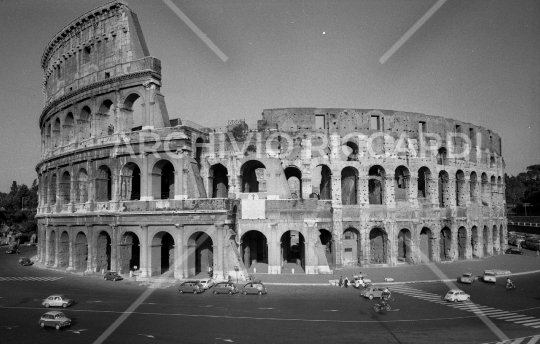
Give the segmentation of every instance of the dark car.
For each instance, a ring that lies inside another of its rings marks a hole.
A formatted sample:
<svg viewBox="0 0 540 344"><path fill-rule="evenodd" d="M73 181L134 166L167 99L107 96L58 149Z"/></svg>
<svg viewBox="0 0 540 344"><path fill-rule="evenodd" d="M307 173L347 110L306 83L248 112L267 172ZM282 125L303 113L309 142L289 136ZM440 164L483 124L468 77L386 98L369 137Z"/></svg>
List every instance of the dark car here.
<svg viewBox="0 0 540 344"><path fill-rule="evenodd" d="M71 323L71 319L66 317L63 312L55 311L51 311L42 315L39 321L39 323L42 328L46 326L49 326L54 327L58 330L62 327L69 326Z"/></svg>
<svg viewBox="0 0 540 344"><path fill-rule="evenodd" d="M24 266L29 266L35 264L27 257L22 257L19 259L19 263Z"/></svg>
<svg viewBox="0 0 540 344"><path fill-rule="evenodd" d="M213 292L215 294L229 294L231 295L239 292L238 288L236 287L234 283L230 282L221 282L214 285Z"/></svg>
<svg viewBox="0 0 540 344"><path fill-rule="evenodd" d="M505 251L505 254L515 254L522 255L523 253L522 251L516 248L510 248Z"/></svg>
<svg viewBox="0 0 540 344"><path fill-rule="evenodd" d="M201 284L197 281L186 281L181 284L178 289L179 293L191 293L196 294L201 293L205 290L202 284Z"/></svg>
<svg viewBox="0 0 540 344"><path fill-rule="evenodd" d="M104 278L106 280L116 281L123 280L123 279L117 272L113 271L107 271L109 272L105 273Z"/></svg>
<svg viewBox="0 0 540 344"><path fill-rule="evenodd" d="M250 282L244 285L242 292L244 295L251 294L256 294L260 295L267 294L267 290L263 283L259 281L257 282L253 281L255 282Z"/></svg>

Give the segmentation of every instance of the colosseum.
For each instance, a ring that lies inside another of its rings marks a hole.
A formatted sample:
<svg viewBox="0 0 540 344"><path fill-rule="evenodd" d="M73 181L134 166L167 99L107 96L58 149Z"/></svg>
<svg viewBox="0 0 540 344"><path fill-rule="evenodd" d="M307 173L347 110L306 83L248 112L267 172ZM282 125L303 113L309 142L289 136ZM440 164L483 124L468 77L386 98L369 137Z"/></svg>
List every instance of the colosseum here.
<svg viewBox="0 0 540 344"><path fill-rule="evenodd" d="M251 272L274 274L293 273L320 274L348 266L390 266L480 258L503 253L507 235L503 178L504 172L500 137L489 129L452 119L400 111L359 109L293 108L264 110L256 125L250 127L242 120L223 121L222 127L207 128L168 113L161 87L161 62L149 54L137 17L124 3L115 1L90 11L71 22L49 42L42 57L44 105L39 121L42 138L42 158L36 168L39 178L39 262L54 268L94 273L113 269L125 275L134 270L141 278L170 274L181 280L212 269L217 279L238 274L244 279Z"/></svg>

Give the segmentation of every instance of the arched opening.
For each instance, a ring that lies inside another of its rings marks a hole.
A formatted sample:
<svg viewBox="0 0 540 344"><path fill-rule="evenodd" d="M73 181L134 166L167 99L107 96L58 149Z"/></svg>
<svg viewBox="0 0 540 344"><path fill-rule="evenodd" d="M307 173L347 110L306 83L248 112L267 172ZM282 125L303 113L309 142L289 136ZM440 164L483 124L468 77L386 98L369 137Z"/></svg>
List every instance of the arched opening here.
<svg viewBox="0 0 540 344"><path fill-rule="evenodd" d="M188 268L189 276L196 276L202 273L205 278L210 272L209 266L213 270L214 260L213 255L213 242L210 236L203 232L196 232L190 236L188 243Z"/></svg>
<svg viewBox="0 0 540 344"><path fill-rule="evenodd" d="M370 260L372 264L386 264L387 262L388 253L387 240L387 236L386 232L379 228L373 228L370 232L369 236L370 244Z"/></svg>
<svg viewBox="0 0 540 344"><path fill-rule="evenodd" d="M95 114L96 118L96 128L95 128L97 136L106 136L114 134L115 130L114 123L114 110L113 103L110 99L105 99L101 104L99 108L98 113Z"/></svg>
<svg viewBox="0 0 540 344"><path fill-rule="evenodd" d="M483 242L484 256L489 256L489 230L487 226L484 226L483 231Z"/></svg>
<svg viewBox="0 0 540 344"><path fill-rule="evenodd" d="M137 164L130 162L123 167L121 171L120 190L120 194L121 200L140 200L141 194L141 173L140 169Z"/></svg>
<svg viewBox="0 0 540 344"><path fill-rule="evenodd" d="M325 165L320 165L315 168L313 173L314 177L319 180L319 200L332 200L332 186L331 177L332 173L329 167ZM314 185L317 185L314 179Z"/></svg>
<svg viewBox="0 0 540 344"><path fill-rule="evenodd" d="M59 195L61 203L62 204L66 204L70 202L71 181L71 177L69 173L70 172L65 171L62 175L61 181L60 182Z"/></svg>
<svg viewBox="0 0 540 344"><path fill-rule="evenodd" d="M498 177L497 178L497 186L498 194L497 201L498 203L502 202L504 198L503 191L503 184L501 176L500 176Z"/></svg>
<svg viewBox="0 0 540 344"><path fill-rule="evenodd" d="M50 198L50 204L53 205L57 204L58 203L57 196L57 176L58 175L54 174L51 179L50 186L50 191L51 191L49 196Z"/></svg>
<svg viewBox="0 0 540 344"><path fill-rule="evenodd" d="M86 235L83 232L79 232L76 236L73 252L73 266L75 270L80 270L84 271L88 269L88 243Z"/></svg>
<svg viewBox="0 0 540 344"><path fill-rule="evenodd" d="M151 276L159 275L174 270L175 262L175 243L172 235L167 232L162 231L155 234L152 239L151 256ZM189 261L189 254L191 247L188 242L188 263Z"/></svg>
<svg viewBox="0 0 540 344"><path fill-rule="evenodd" d="M431 177L431 173L429 169L426 167L421 167L418 171L418 200L422 203L429 201L430 197L430 191L429 182Z"/></svg>
<svg viewBox="0 0 540 344"><path fill-rule="evenodd" d="M120 273L125 274L130 272L128 271L132 271L140 269L140 242L138 236L134 232L128 231L122 237L120 243L118 247L118 269Z"/></svg>
<svg viewBox="0 0 540 344"><path fill-rule="evenodd" d="M91 111L89 107L88 106L84 106L81 111L80 114L79 119L77 122L79 141L82 141L88 139L92 136L91 115Z"/></svg>
<svg viewBox="0 0 540 344"><path fill-rule="evenodd" d="M433 236L432 232L429 228L425 227L421 229L419 246L420 252L420 263L428 263L433 262L434 255L434 251L432 245L433 240Z"/></svg>
<svg viewBox="0 0 540 344"><path fill-rule="evenodd" d="M398 257L397 256L398 261L409 263L413 263L412 253L411 236L411 232L407 229L401 229L398 235L397 241L398 247L397 251Z"/></svg>
<svg viewBox="0 0 540 344"><path fill-rule="evenodd" d="M245 233L244 233L241 239L241 249L242 257L245 268L252 272L253 268L257 268L257 271L262 272L268 269L268 245L266 236L262 233L256 230L251 230Z"/></svg>
<svg viewBox="0 0 540 344"><path fill-rule="evenodd" d="M302 174L300 170L296 167L288 167L284 170L285 176L287 180L291 195L291 199L302 199Z"/></svg>
<svg viewBox="0 0 540 344"><path fill-rule="evenodd" d="M195 148L195 159L200 170L201 166L201 156L202 158L204 140L200 137L198 139L197 137Z"/></svg>
<svg viewBox="0 0 540 344"><path fill-rule="evenodd" d="M497 166L496 162L496 158L493 156L491 156L490 159L490 168L495 168L497 167L496 164Z"/></svg>
<svg viewBox="0 0 540 344"><path fill-rule="evenodd" d="M221 164L216 164L211 166L209 170L209 184L212 188L211 193L211 198L227 198L229 189L228 180L228 169Z"/></svg>
<svg viewBox="0 0 540 344"><path fill-rule="evenodd" d="M58 256L58 264L57 264L59 268L67 268L69 264L69 234L65 231L63 231L60 237Z"/></svg>
<svg viewBox="0 0 540 344"><path fill-rule="evenodd" d="M46 148L48 152L54 144L52 141L52 133L53 135L52 127L51 123L49 123L45 130L46 142Z"/></svg>
<svg viewBox="0 0 540 344"><path fill-rule="evenodd" d="M462 260L466 259L466 255L468 243L467 236L467 231L465 227L460 227L458 230L458 259Z"/></svg>
<svg viewBox="0 0 540 344"><path fill-rule="evenodd" d="M452 247L452 238L450 229L446 227L445 227L441 230L440 235L440 259L443 260L452 260L453 258L453 252L451 251Z"/></svg>
<svg viewBox="0 0 540 344"><path fill-rule="evenodd" d="M384 186L385 170L381 166L375 165L370 168L368 174L369 204L383 204L383 200L385 185Z"/></svg>
<svg viewBox="0 0 540 344"><path fill-rule="evenodd" d="M472 257L475 258L480 258L482 254L482 249L479 234L478 228L474 225L471 230L471 247Z"/></svg>
<svg viewBox="0 0 540 344"><path fill-rule="evenodd" d="M489 187L488 178L486 173L482 173L481 178L481 198L483 205L487 205L489 204L490 192Z"/></svg>
<svg viewBox="0 0 540 344"><path fill-rule="evenodd" d="M111 239L108 233L104 231L101 231L97 239L96 246L96 271L103 271L101 270L107 271L111 269Z"/></svg>
<svg viewBox="0 0 540 344"><path fill-rule="evenodd" d="M250 160L243 164L240 170L242 179L242 192L249 193L266 192L267 188L266 183L266 179L265 175L266 167L260 162L256 160Z"/></svg>
<svg viewBox="0 0 540 344"><path fill-rule="evenodd" d="M456 173L456 205L459 206L466 206L466 202L465 181L465 176L462 170L458 170Z"/></svg>
<svg viewBox="0 0 540 344"><path fill-rule="evenodd" d="M477 176L476 172L471 172L470 177L470 198L473 203L477 201Z"/></svg>
<svg viewBox="0 0 540 344"><path fill-rule="evenodd" d="M358 172L355 168L351 167L345 167L341 173L341 180L342 202L343 205L357 205L357 194L358 192L357 188Z"/></svg>
<svg viewBox="0 0 540 344"><path fill-rule="evenodd" d="M61 144L61 123L59 118L56 118L55 122L54 120L53 131L53 135L54 148L56 148L60 146Z"/></svg>
<svg viewBox="0 0 540 344"><path fill-rule="evenodd" d="M409 188L410 174L408 169L404 166L400 166L396 168L394 178L395 200L396 202L401 201L408 201Z"/></svg>
<svg viewBox="0 0 540 344"><path fill-rule="evenodd" d="M133 131L138 131L142 129L143 123L143 104L142 99L137 93L132 93L125 99L122 111L125 115L126 129Z"/></svg>
<svg viewBox="0 0 540 344"><path fill-rule="evenodd" d="M507 242L504 238L504 230L502 225L500 225L499 232L499 247L501 251L504 249L505 245L506 241Z"/></svg>
<svg viewBox="0 0 540 344"><path fill-rule="evenodd" d="M84 203L88 201L88 175L86 170L84 169L80 169L77 176L77 202L80 203Z"/></svg>
<svg viewBox="0 0 540 344"><path fill-rule="evenodd" d="M343 257L343 265L359 266L361 262L361 253L360 238L360 234L358 230L354 228L347 228L344 232L342 237Z"/></svg>
<svg viewBox="0 0 540 344"><path fill-rule="evenodd" d="M359 149L357 144L353 142L350 141L346 143L346 147L345 149L347 152L347 161L358 161L358 157Z"/></svg>
<svg viewBox="0 0 540 344"><path fill-rule="evenodd" d="M55 264L56 252L56 233L53 229L50 233L48 245L49 247L49 253L48 260L47 264L51 266Z"/></svg>
<svg viewBox="0 0 540 344"><path fill-rule="evenodd" d="M160 160L154 165L152 179L152 185L153 195L155 199L174 199L175 191L175 171L174 167L170 161L164 160Z"/></svg>
<svg viewBox="0 0 540 344"><path fill-rule="evenodd" d="M47 176L43 176L42 183L40 184L40 188L39 192L41 193L41 206L49 205L48 204L49 200L48 195L48 189L49 181Z"/></svg>
<svg viewBox="0 0 540 344"><path fill-rule="evenodd" d="M63 127L63 144L66 145L75 142L74 116L73 115L70 111L66 116Z"/></svg>
<svg viewBox="0 0 540 344"><path fill-rule="evenodd" d="M106 202L112 200L112 174L110 168L107 166L103 165L99 167L95 181L95 198L97 202Z"/></svg>
<svg viewBox="0 0 540 344"><path fill-rule="evenodd" d="M450 206L450 195L449 188L450 186L448 173L445 171L441 171L439 174L438 178L439 194L439 206L442 207Z"/></svg>
<svg viewBox="0 0 540 344"><path fill-rule="evenodd" d="M491 188L490 197L490 201L491 203L495 203L497 196L497 187L496 180L495 176L491 176L491 182L490 184Z"/></svg>
<svg viewBox="0 0 540 344"><path fill-rule="evenodd" d="M439 148L437 156L437 164L440 165L446 165L447 159L447 152L446 148L442 147L440 148Z"/></svg>
<svg viewBox="0 0 540 344"><path fill-rule="evenodd" d="M305 243L304 236L298 231L294 230L290 230L282 234L280 242L281 242L282 271L282 273L291 273L293 268L296 272L304 273L305 267Z"/></svg>
<svg viewBox="0 0 540 344"><path fill-rule="evenodd" d="M331 266L335 265L334 264L333 251L333 244L332 235L328 230L324 229L319 230L320 234L319 236L320 242L324 250L328 265Z"/></svg>
<svg viewBox="0 0 540 344"><path fill-rule="evenodd" d="M500 248L498 239L499 237L498 230L496 225L494 225L492 229L492 242L493 250L494 254L498 254Z"/></svg>

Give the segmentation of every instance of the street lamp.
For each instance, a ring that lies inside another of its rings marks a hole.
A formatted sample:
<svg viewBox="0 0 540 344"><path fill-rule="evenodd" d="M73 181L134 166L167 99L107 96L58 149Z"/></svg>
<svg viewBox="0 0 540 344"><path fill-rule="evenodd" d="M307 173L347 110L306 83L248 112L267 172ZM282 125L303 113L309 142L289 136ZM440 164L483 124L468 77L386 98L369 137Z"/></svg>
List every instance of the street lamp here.
<svg viewBox="0 0 540 344"><path fill-rule="evenodd" d="M523 203L523 205L525 209L525 216L527 216L527 209L526 211L527 207L531 206L531 204L529 203Z"/></svg>

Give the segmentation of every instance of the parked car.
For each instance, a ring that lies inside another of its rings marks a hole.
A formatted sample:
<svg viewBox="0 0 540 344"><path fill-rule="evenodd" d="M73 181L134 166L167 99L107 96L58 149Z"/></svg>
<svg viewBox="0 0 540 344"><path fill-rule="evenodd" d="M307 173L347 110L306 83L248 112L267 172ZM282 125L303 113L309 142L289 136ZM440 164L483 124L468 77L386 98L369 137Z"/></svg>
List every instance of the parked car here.
<svg viewBox="0 0 540 344"><path fill-rule="evenodd" d="M182 283L179 287L179 293L192 293L196 294L201 293L205 290L203 286L197 281L187 281Z"/></svg>
<svg viewBox="0 0 540 344"><path fill-rule="evenodd" d="M463 283L469 284L473 284L476 278L472 273L463 273L460 279L460 282Z"/></svg>
<svg viewBox="0 0 540 344"><path fill-rule="evenodd" d="M49 307L63 307L65 308L72 305L74 302L73 300L68 298L63 295L59 294L55 294L50 296L43 300L42 305L48 308Z"/></svg>
<svg viewBox="0 0 540 344"><path fill-rule="evenodd" d="M263 283L261 281L255 282L257 281L253 281L248 283L243 286L242 292L244 295L251 294L259 294L257 295L267 294L267 290Z"/></svg>
<svg viewBox="0 0 540 344"><path fill-rule="evenodd" d="M212 278L202 278L204 279L199 279L198 281L202 286L203 284L204 289L206 290L210 288L215 284Z"/></svg>
<svg viewBox="0 0 540 344"><path fill-rule="evenodd" d="M215 294L230 294L230 295L238 293L239 291L235 284L230 282L221 282L214 285L213 292Z"/></svg>
<svg viewBox="0 0 540 344"><path fill-rule="evenodd" d="M29 259L31 258L26 257L22 257L19 259L19 263L24 266L29 266L35 264Z"/></svg>
<svg viewBox="0 0 540 344"><path fill-rule="evenodd" d="M105 273L104 278L106 280L116 281L123 280L123 278L115 271L109 271Z"/></svg>
<svg viewBox="0 0 540 344"><path fill-rule="evenodd" d="M370 299L376 298L380 298L385 288L383 287L375 287L371 286L373 287L369 287L361 291L360 295Z"/></svg>
<svg viewBox="0 0 540 344"><path fill-rule="evenodd" d="M51 311L42 315L39 321L40 326L43 328L46 326L55 327L58 331L61 327L70 326L71 322L71 319L66 317L63 312L55 311Z"/></svg>
<svg viewBox="0 0 540 344"><path fill-rule="evenodd" d="M483 281L486 282L496 283L496 276L495 272L494 272L490 270L485 270L483 276Z"/></svg>
<svg viewBox="0 0 540 344"><path fill-rule="evenodd" d="M522 251L516 248L508 248L505 252L505 254L515 254L522 255L523 253Z"/></svg>
<svg viewBox="0 0 540 344"><path fill-rule="evenodd" d="M470 295L466 294L466 293L459 289L452 289L447 292L447 293L444 298L446 300L452 302L465 301L470 300Z"/></svg>

